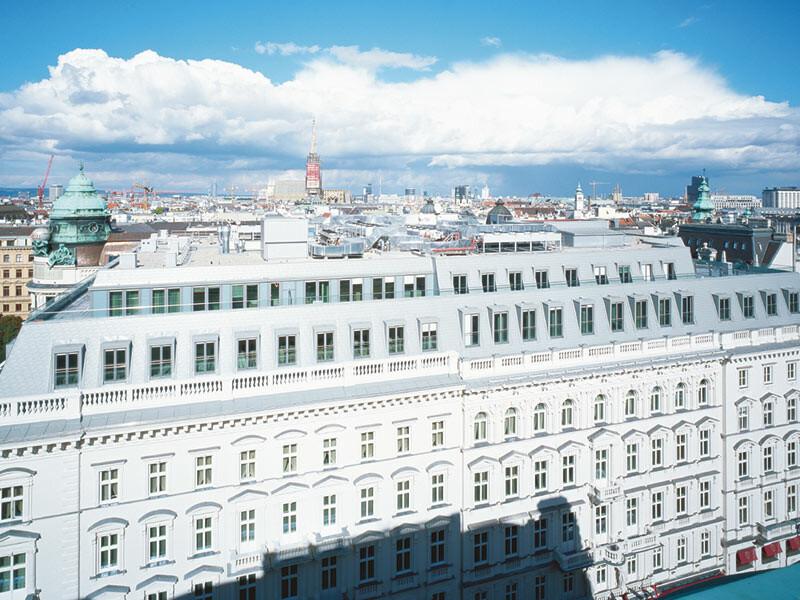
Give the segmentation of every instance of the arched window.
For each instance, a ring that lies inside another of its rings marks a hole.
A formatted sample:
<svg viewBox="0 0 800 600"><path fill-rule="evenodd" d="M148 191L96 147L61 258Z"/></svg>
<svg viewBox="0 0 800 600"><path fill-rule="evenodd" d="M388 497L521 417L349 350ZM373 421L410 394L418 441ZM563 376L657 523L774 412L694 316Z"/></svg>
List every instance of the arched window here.
<svg viewBox="0 0 800 600"><path fill-rule="evenodd" d="M545 431L545 414L546 408L543 403L539 403L534 409L533 416L533 431Z"/></svg>
<svg viewBox="0 0 800 600"><path fill-rule="evenodd" d="M606 399L604 395L601 394L596 396L593 405L593 418L595 422L601 422L605 421L605 411Z"/></svg>
<svg viewBox="0 0 800 600"><path fill-rule="evenodd" d="M561 414L562 426L567 427L573 426L574 422L574 400L568 399L563 402Z"/></svg>
<svg viewBox="0 0 800 600"><path fill-rule="evenodd" d="M480 412L475 416L474 423L474 441L481 441L486 440L487 436L487 416L485 412Z"/></svg>
<svg viewBox="0 0 800 600"><path fill-rule="evenodd" d="M625 417L630 417L635 416L636 412L636 392L630 389L626 394L624 402L624 413Z"/></svg>
<svg viewBox="0 0 800 600"><path fill-rule="evenodd" d="M657 386L652 388L650 395L650 408L651 412L660 412L661 408L661 388Z"/></svg>
<svg viewBox="0 0 800 600"><path fill-rule="evenodd" d="M708 400L708 389L709 385L707 379L702 379L699 383L697 393L697 401L698 405L702 406L707 404Z"/></svg>
<svg viewBox="0 0 800 600"><path fill-rule="evenodd" d="M504 421L504 435L508 437L511 436L515 436L517 433L517 413L516 409L512 407L507 410L505 414Z"/></svg>
<svg viewBox="0 0 800 600"><path fill-rule="evenodd" d="M685 408L685 384L679 382L675 389L675 408L680 409Z"/></svg>

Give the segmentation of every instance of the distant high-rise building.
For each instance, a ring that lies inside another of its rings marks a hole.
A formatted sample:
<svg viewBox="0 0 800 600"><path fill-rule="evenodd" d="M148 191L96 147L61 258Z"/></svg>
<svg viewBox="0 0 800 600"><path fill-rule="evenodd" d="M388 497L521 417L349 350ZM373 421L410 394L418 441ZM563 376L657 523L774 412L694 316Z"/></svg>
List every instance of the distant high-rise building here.
<svg viewBox="0 0 800 600"><path fill-rule="evenodd" d="M322 191L321 178L321 160L316 151L316 143L315 122L312 118L312 139L311 150L307 157L306 174L305 182L306 192L308 196L321 196Z"/></svg>
<svg viewBox="0 0 800 600"><path fill-rule="evenodd" d="M217 195L217 182L213 180L211 188L211 197L215 199L216 199Z"/></svg>
<svg viewBox="0 0 800 600"><path fill-rule="evenodd" d="M462 185L460 186L455 186L454 191L454 199L456 203L465 203L470 201L471 197L470 185Z"/></svg>
<svg viewBox="0 0 800 600"><path fill-rule="evenodd" d="M416 192L415 188L405 188L404 195L405 202L406 201L413 201L416 196Z"/></svg>
<svg viewBox="0 0 800 600"><path fill-rule="evenodd" d="M490 197L490 192L489 188L486 185L482 188L481 193L481 199L484 200L488 200Z"/></svg>
<svg viewBox="0 0 800 600"><path fill-rule="evenodd" d="M708 180L703 176L693 176L692 179L691 185L686 187L685 196L686 203L692 205L697 202L699 195L699 189L704 180L708 185Z"/></svg>
<svg viewBox="0 0 800 600"><path fill-rule="evenodd" d="M373 194L373 192L372 183L369 183L364 186L363 191L363 198L364 200L368 200Z"/></svg>
<svg viewBox="0 0 800 600"><path fill-rule="evenodd" d="M654 203L659 201L659 193L655 192L646 192L643 197L645 203Z"/></svg>
<svg viewBox="0 0 800 600"><path fill-rule="evenodd" d="M50 202L54 202L57 198L63 195L63 185L58 184L50 185L49 192L49 198Z"/></svg>

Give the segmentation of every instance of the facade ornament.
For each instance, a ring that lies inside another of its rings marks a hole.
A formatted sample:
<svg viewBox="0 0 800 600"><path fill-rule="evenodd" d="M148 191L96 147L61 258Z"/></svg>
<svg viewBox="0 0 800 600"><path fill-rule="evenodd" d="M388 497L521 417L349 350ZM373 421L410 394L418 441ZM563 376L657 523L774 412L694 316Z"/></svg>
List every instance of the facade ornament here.
<svg viewBox="0 0 800 600"><path fill-rule="evenodd" d="M34 251L34 256L44 257L48 256L48 249L49 245L48 240L42 239L34 239L32 243Z"/></svg>
<svg viewBox="0 0 800 600"><path fill-rule="evenodd" d="M75 264L75 257L72 251L63 244L60 244L58 249L49 254L48 259L50 267L61 265L70 266Z"/></svg>

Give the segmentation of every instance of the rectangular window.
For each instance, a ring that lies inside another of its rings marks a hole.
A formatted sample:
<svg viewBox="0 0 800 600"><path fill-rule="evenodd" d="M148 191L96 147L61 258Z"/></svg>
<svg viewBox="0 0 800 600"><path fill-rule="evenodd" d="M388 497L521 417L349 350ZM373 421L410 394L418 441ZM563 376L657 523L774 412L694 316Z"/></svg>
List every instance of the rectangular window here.
<svg viewBox="0 0 800 600"><path fill-rule="evenodd" d="M793 514L797 509L797 484L793 485L787 486L787 502L786 504L787 516L793 516Z"/></svg>
<svg viewBox="0 0 800 600"><path fill-rule="evenodd" d="M374 579L375 575L375 545L370 545L359 548L359 581L363 583Z"/></svg>
<svg viewBox="0 0 800 600"><path fill-rule="evenodd" d="M317 361L320 362L330 361L334 359L333 332L329 331L327 332L318 332L316 338L316 349Z"/></svg>
<svg viewBox="0 0 800 600"><path fill-rule="evenodd" d="M470 347L479 345L480 342L479 337L479 314L469 314L464 316L464 342L465 346Z"/></svg>
<svg viewBox="0 0 800 600"><path fill-rule="evenodd" d="M542 517L533 521L534 545L534 551L539 550L546 549L547 545L547 538L548 522L547 518Z"/></svg>
<svg viewBox="0 0 800 600"><path fill-rule="evenodd" d="M754 297L751 295L747 295L742 297L743 303L743 314L744 318L754 318L755 314L754 311L755 302L754 304Z"/></svg>
<svg viewBox="0 0 800 600"><path fill-rule="evenodd" d="M358 358L369 357L370 353L370 329L355 329L353 332L353 354L354 358Z"/></svg>
<svg viewBox="0 0 800 600"><path fill-rule="evenodd" d="M739 451L737 456L738 472L738 477L740 478L747 477L749 473L749 456L747 451Z"/></svg>
<svg viewBox="0 0 800 600"><path fill-rule="evenodd" d="M707 557L710 553L710 536L709 532L705 530L700 533L700 552L703 557Z"/></svg>
<svg viewBox="0 0 800 600"><path fill-rule="evenodd" d="M336 522L336 494L325 496L323 496L323 526L334 525Z"/></svg>
<svg viewBox="0 0 800 600"><path fill-rule="evenodd" d="M675 269L674 263L665 263L665 268L668 281L669 280L677 280L677 273Z"/></svg>
<svg viewBox="0 0 800 600"><path fill-rule="evenodd" d="M410 426L401 426L397 428L397 450L398 454L404 454L410 452Z"/></svg>
<svg viewBox="0 0 800 600"><path fill-rule="evenodd" d="M390 326L388 329L388 354L398 354L404 352L404 326Z"/></svg>
<svg viewBox="0 0 800 600"><path fill-rule="evenodd" d="M788 294L788 307L789 313L794 314L800 312L800 293L795 291Z"/></svg>
<svg viewBox="0 0 800 600"><path fill-rule="evenodd" d="M648 327L647 302L646 300L637 300L635 303L635 313L636 327L639 329L643 329Z"/></svg>
<svg viewBox="0 0 800 600"><path fill-rule="evenodd" d="M437 336L438 324L434 322L422 324L421 334L422 350L425 351L434 351L438 349L438 341Z"/></svg>
<svg viewBox="0 0 800 600"><path fill-rule="evenodd" d="M534 477L534 491L542 491L547 489L547 460L542 460L540 461L534 461L533 465Z"/></svg>
<svg viewBox="0 0 800 600"><path fill-rule="evenodd" d="M140 305L139 298L139 290L128 290L126 291L115 291L109 292L109 317L120 316L123 314L123 305L125 315L134 315L139 314Z"/></svg>
<svg viewBox="0 0 800 600"><path fill-rule="evenodd" d="M213 455L207 455L205 456L198 456L195 458L196 478L196 487L210 486L212 483L212 467Z"/></svg>
<svg viewBox="0 0 800 600"><path fill-rule="evenodd" d="M208 516L203 517L197 517L194 519L195 547L195 552L209 551L212 547L212 517Z"/></svg>
<svg viewBox="0 0 800 600"><path fill-rule="evenodd" d="M787 467L792 468L797 466L797 443L794 439L786 442L787 456Z"/></svg>
<svg viewBox="0 0 800 600"><path fill-rule="evenodd" d="M482 286L483 292L493 292L497 291L495 283L495 277L494 273L483 273L481 277L482 282Z"/></svg>
<svg viewBox="0 0 800 600"><path fill-rule="evenodd" d="M297 473L297 444L287 444L282 446L282 473Z"/></svg>
<svg viewBox="0 0 800 600"><path fill-rule="evenodd" d="M608 452L606 449L595 450L595 480L605 480L607 476Z"/></svg>
<svg viewBox="0 0 800 600"><path fill-rule="evenodd" d="M119 564L119 554L120 548L119 541L119 534L108 534L99 536L99 548L100 546L99 567L100 570L108 570L117 568Z"/></svg>
<svg viewBox="0 0 800 600"><path fill-rule="evenodd" d="M104 362L103 379L104 383L123 381L126 379L127 367L127 351L123 348L117 349L109 349L104 351Z"/></svg>
<svg viewBox="0 0 800 600"><path fill-rule="evenodd" d="M362 519L369 518L374 515L374 501L375 487L366 487L360 489L360 511Z"/></svg>
<svg viewBox="0 0 800 600"><path fill-rule="evenodd" d="M600 505L595 507L595 535L602 535L606 533L608 524L607 507L606 505Z"/></svg>
<svg viewBox="0 0 800 600"><path fill-rule="evenodd" d="M167 527L164 523L147 526L148 548L148 557L151 562L155 561L164 560L167 556Z"/></svg>
<svg viewBox="0 0 800 600"><path fill-rule="evenodd" d="M373 300L394 299L394 280L389 278L373 278Z"/></svg>
<svg viewBox="0 0 800 600"><path fill-rule="evenodd" d="M444 421L434 421L431 423L432 441L432 447L436 448L444 446Z"/></svg>
<svg viewBox="0 0 800 600"><path fill-rule="evenodd" d="M309 281L305 283L305 304L322 303L326 303L330 301L330 281Z"/></svg>
<svg viewBox="0 0 800 600"><path fill-rule="evenodd" d="M237 341L237 367L239 370L252 369L257 367L257 338L244 338Z"/></svg>
<svg viewBox="0 0 800 600"><path fill-rule="evenodd" d="M359 301L363 300L363 283L361 279L354 279L352 280L340 280L339 291L339 296L340 302Z"/></svg>
<svg viewBox="0 0 800 600"><path fill-rule="evenodd" d="M550 287L548 274L548 270L535 270L535 279L537 288L542 289L548 288Z"/></svg>
<svg viewBox="0 0 800 600"><path fill-rule="evenodd" d="M766 384L771 384L773 381L773 365L764 365L763 368L763 382Z"/></svg>
<svg viewBox="0 0 800 600"><path fill-rule="evenodd" d="M638 521L638 498L626 498L626 522L627 526L635 526Z"/></svg>
<svg viewBox="0 0 800 600"><path fill-rule="evenodd" d="M594 266L594 274L596 281L597 285L604 285L608 284L608 280L606 268L605 266Z"/></svg>
<svg viewBox="0 0 800 600"><path fill-rule="evenodd" d="M790 382L796 380L797 374L797 362L787 362L787 378Z"/></svg>
<svg viewBox="0 0 800 600"><path fill-rule="evenodd" d="M211 341L209 342L199 342L195 344L195 373L213 373L215 370L215 342Z"/></svg>
<svg viewBox="0 0 800 600"><path fill-rule="evenodd" d="M636 472L638 469L638 443L630 443L626 445L626 469L628 473Z"/></svg>
<svg viewBox="0 0 800 600"><path fill-rule="evenodd" d="M730 303L730 298L719 298L719 316L720 320L731 320Z"/></svg>
<svg viewBox="0 0 800 600"><path fill-rule="evenodd" d="M682 323L686 325L694 323L693 296L681 296L681 315Z"/></svg>
<svg viewBox="0 0 800 600"><path fill-rule="evenodd" d="M214 286L212 287L197 287L193 288L193 311L211 311L220 309L220 286Z"/></svg>
<svg viewBox="0 0 800 600"><path fill-rule="evenodd" d="M533 341L536 337L536 313L534 309L529 309L521 311L522 327L522 337L523 341Z"/></svg>
<svg viewBox="0 0 800 600"><path fill-rule="evenodd" d="M565 485L569 485L575 483L575 455L566 455L562 457L562 481Z"/></svg>
<svg viewBox="0 0 800 600"><path fill-rule="evenodd" d="M321 574L322 576L321 589L326 590L335 589L337 586L337 556L328 557L322 558L321 565Z"/></svg>
<svg viewBox="0 0 800 600"><path fill-rule="evenodd" d="M687 460L687 434L676 434L676 462L683 462Z"/></svg>
<svg viewBox="0 0 800 600"><path fill-rule="evenodd" d="M361 460L374 458L374 432L370 431L371 432L361 432Z"/></svg>
<svg viewBox="0 0 800 600"><path fill-rule="evenodd" d="M445 562L445 536L446 534L445 529L438 529L432 531L430 535L430 564L433 565L440 564Z"/></svg>
<svg viewBox="0 0 800 600"><path fill-rule="evenodd" d="M652 450L651 457L651 462L653 467L658 467L663 466L663 439L657 438L652 440L651 445Z"/></svg>
<svg viewBox="0 0 800 600"><path fill-rule="evenodd" d="M652 264L642 264L641 267L642 273L642 277L644 281L650 281L654 280L652 272Z"/></svg>
<svg viewBox="0 0 800 600"><path fill-rule="evenodd" d="M258 308L258 284L241 284L241 285L232 285L232 309L253 308ZM327 284L327 282L319 282L323 283Z"/></svg>
<svg viewBox="0 0 800 600"><path fill-rule="evenodd" d="M741 496L738 500L738 521L740 526L748 525L749 521L749 497L745 496Z"/></svg>
<svg viewBox="0 0 800 600"><path fill-rule="evenodd" d="M441 473L431 475L431 500L432 504L438 504L444 502L445 494L444 496L445 488L445 475Z"/></svg>
<svg viewBox="0 0 800 600"><path fill-rule="evenodd" d="M762 452L763 466L763 470L765 473L772 472L774 467L773 460L773 446L764 446Z"/></svg>
<svg viewBox="0 0 800 600"><path fill-rule="evenodd" d="M671 302L669 298L662 298L658 300L659 314L659 325L663 327L671 326Z"/></svg>
<svg viewBox="0 0 800 600"><path fill-rule="evenodd" d="M739 369L737 377L738 377L738 382L739 388L746 388L748 385L748 369Z"/></svg>
<svg viewBox="0 0 800 600"><path fill-rule="evenodd" d="M280 335L278 338L278 365L292 365L296 364L296 335Z"/></svg>
<svg viewBox="0 0 800 600"><path fill-rule="evenodd" d="M710 481L704 480L699 482L699 505L701 509L705 509L710 508Z"/></svg>
<svg viewBox="0 0 800 600"><path fill-rule="evenodd" d="M676 514L681 515L686 514L687 510L687 488L684 484L683 486L676 486Z"/></svg>
<svg viewBox="0 0 800 600"><path fill-rule="evenodd" d="M573 268L565 269L565 275L566 283L568 287L578 287L579 285L578 273L577 269Z"/></svg>
<svg viewBox="0 0 800 600"><path fill-rule="evenodd" d="M581 334L586 335L590 335L594 333L593 306L591 305L581 305L580 310L580 318Z"/></svg>
<svg viewBox="0 0 800 600"><path fill-rule="evenodd" d="M768 293L765 297L765 308L767 316L773 316L777 315L777 294L773 293Z"/></svg>
<svg viewBox="0 0 800 600"><path fill-rule="evenodd" d="M405 511L410 509L410 480L401 480L396 483L396 505L397 511Z"/></svg>
<svg viewBox="0 0 800 600"><path fill-rule="evenodd" d="M270 306L279 306L281 302L281 296L280 292L281 290L280 283L275 282L270 285Z"/></svg>
<svg viewBox="0 0 800 600"><path fill-rule="evenodd" d="M294 564L289 566L281 567L281 600L286 600L298 597L298 565ZM239 600L256 600L242 594L241 584L243 577L239 577L240 589ZM249 576L255 578L255 573ZM255 580L252 584L255 585Z"/></svg>
<svg viewBox="0 0 800 600"><path fill-rule="evenodd" d="M326 467L336 465L336 458L337 438L329 438L323 440L323 466Z"/></svg>
<svg viewBox="0 0 800 600"><path fill-rule="evenodd" d="M406 536L396 539L395 544L395 573L398 574L409 572L411 568L411 536Z"/></svg>
<svg viewBox="0 0 800 600"><path fill-rule="evenodd" d="M119 470L115 467L110 469L102 470L99 475L100 479L100 502L110 502L118 499L119 491Z"/></svg>
<svg viewBox="0 0 800 600"><path fill-rule="evenodd" d="M764 503L764 517L768 519L774 517L774 495L772 490L768 490L763 493Z"/></svg>
<svg viewBox="0 0 800 600"><path fill-rule="evenodd" d="M699 456L704 457L710 456L710 429L701 429L699 432Z"/></svg>
<svg viewBox="0 0 800 600"><path fill-rule="evenodd" d="M473 561L475 565L486 563L488 560L488 532L482 532L473 535Z"/></svg>
<svg viewBox="0 0 800 600"><path fill-rule="evenodd" d="M618 270L619 278L621 283L632 283L632 278L630 270L630 266L626 265L619 265Z"/></svg>
<svg viewBox="0 0 800 600"><path fill-rule="evenodd" d="M488 502L488 479L489 475L488 471L474 472L474 500L476 504L479 503Z"/></svg>
<svg viewBox="0 0 800 600"><path fill-rule="evenodd" d="M624 316L623 309L623 302L614 302L610 304L610 324L612 332L624 331L624 324L623 320Z"/></svg>
<svg viewBox="0 0 800 600"><path fill-rule="evenodd" d="M172 345L159 345L150 347L150 378L170 377L172 374Z"/></svg>
<svg viewBox="0 0 800 600"><path fill-rule="evenodd" d="M508 343L508 312L493 312L493 321L494 343Z"/></svg>
<svg viewBox="0 0 800 600"><path fill-rule="evenodd" d="M576 523L575 513L569 512L562 514L562 541L563 543L574 541L575 537Z"/></svg>
<svg viewBox="0 0 800 600"><path fill-rule="evenodd" d="M252 449L251 450L247 450L239 452L240 478L241 481L245 481L254 479L256 475L256 450Z"/></svg>
<svg viewBox="0 0 800 600"><path fill-rule="evenodd" d="M562 308L558 307L549 309L549 334L551 338L559 338L563 336Z"/></svg>
<svg viewBox="0 0 800 600"><path fill-rule="evenodd" d="M505 487L505 498L518 496L519 488L519 466L509 466L504 468L505 475L504 479Z"/></svg>
<svg viewBox="0 0 800 600"><path fill-rule="evenodd" d="M291 502L283 503L282 508L282 527L283 533L289 533L297 531L297 503L293 501Z"/></svg>
<svg viewBox="0 0 800 600"><path fill-rule="evenodd" d="M651 498L651 512L653 521L660 521L663 517L663 492L653 492Z"/></svg>
<svg viewBox="0 0 800 600"><path fill-rule="evenodd" d="M455 294L468 294L467 275L453 275L453 288Z"/></svg>
<svg viewBox="0 0 800 600"><path fill-rule="evenodd" d="M511 291L519 291L523 290L522 273L520 272L509 272L509 285Z"/></svg>
<svg viewBox="0 0 800 600"><path fill-rule="evenodd" d="M150 463L148 466L148 471L149 493L152 495L166 493L167 477L167 462L160 462Z"/></svg>

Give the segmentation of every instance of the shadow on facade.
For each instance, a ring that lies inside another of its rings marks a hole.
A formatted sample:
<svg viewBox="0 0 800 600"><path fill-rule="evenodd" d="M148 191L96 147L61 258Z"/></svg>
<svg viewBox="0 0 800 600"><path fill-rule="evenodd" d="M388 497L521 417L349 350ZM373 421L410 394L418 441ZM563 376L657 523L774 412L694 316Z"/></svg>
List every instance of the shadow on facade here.
<svg viewBox="0 0 800 600"><path fill-rule="evenodd" d="M436 600L530 600L558 598L576 600L592 596L586 569L592 565L591 553L578 526L578 516L563 496L550 496L535 503L517 500L461 514L439 515L422 524L411 520L419 515L409 512L409 522L389 530L367 529L360 525L358 536L344 528L341 534L281 547L271 552L231 553L227 560L216 553L190 558L192 569L177 578L174 564L146 568L151 573L132 589L111 583L86 596L93 599L120 598L150 600L238 600L307 599L365 600L385 597ZM493 513L493 519L481 518Z"/></svg>

